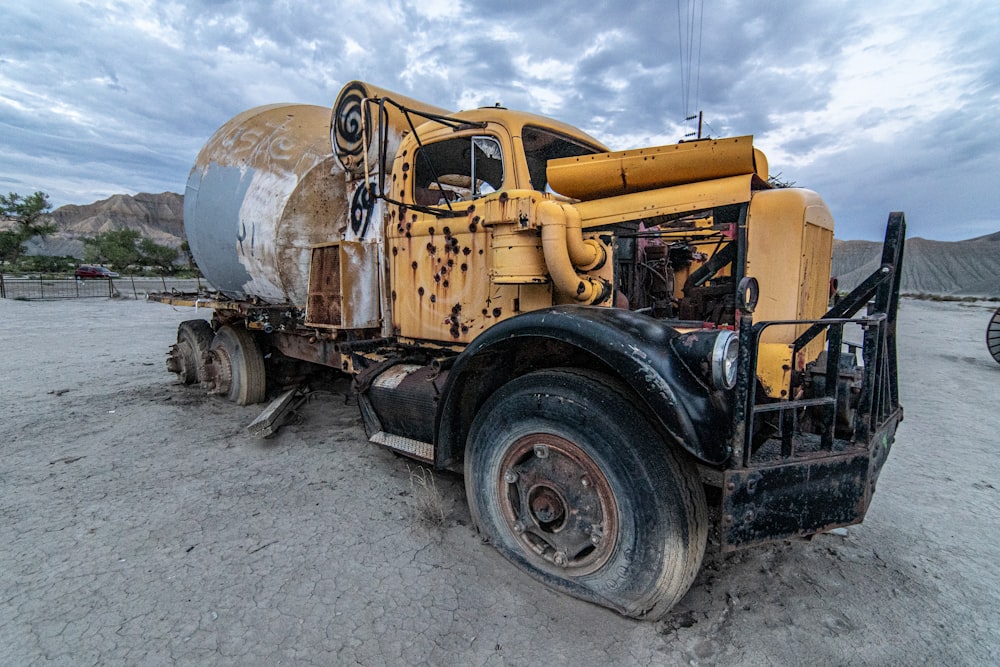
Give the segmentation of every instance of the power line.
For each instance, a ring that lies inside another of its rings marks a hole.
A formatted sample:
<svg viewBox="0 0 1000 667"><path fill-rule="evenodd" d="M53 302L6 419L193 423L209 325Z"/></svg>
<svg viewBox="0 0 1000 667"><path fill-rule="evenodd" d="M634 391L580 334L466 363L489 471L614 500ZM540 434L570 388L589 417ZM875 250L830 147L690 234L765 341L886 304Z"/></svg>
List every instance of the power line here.
<svg viewBox="0 0 1000 667"><path fill-rule="evenodd" d="M702 40L704 20L704 7L703 0L676 0L677 15L679 67L681 90L682 117L687 119L691 116L692 78L694 78L694 108L698 107L700 95L700 70L702 55Z"/></svg>

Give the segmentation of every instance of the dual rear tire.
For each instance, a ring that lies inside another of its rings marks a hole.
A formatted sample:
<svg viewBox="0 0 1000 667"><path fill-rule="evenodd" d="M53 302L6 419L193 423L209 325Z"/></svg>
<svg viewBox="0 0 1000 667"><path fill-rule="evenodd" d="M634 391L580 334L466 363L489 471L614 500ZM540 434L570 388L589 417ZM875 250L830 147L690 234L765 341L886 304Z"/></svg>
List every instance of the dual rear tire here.
<svg viewBox="0 0 1000 667"><path fill-rule="evenodd" d="M242 406L262 402L266 395L266 371L262 350L254 337L246 328L230 325L222 325L214 334L207 320L186 320L178 326L177 343L171 350L167 363L168 369L178 375L178 379L185 384L199 383L211 393L221 395Z"/></svg>

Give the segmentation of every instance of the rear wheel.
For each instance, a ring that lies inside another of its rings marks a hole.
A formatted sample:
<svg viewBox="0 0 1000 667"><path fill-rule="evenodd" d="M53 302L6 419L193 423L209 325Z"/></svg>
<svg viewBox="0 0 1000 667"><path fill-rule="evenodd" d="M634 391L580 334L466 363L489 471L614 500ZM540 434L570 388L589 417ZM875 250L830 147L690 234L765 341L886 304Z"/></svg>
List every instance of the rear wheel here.
<svg viewBox="0 0 1000 667"><path fill-rule="evenodd" d="M266 393L266 375L264 361L260 348L252 334L244 328L226 325L219 328L211 344L205 369L206 383L211 393L223 395L240 405L247 405L262 402Z"/></svg>
<svg viewBox="0 0 1000 667"><path fill-rule="evenodd" d="M660 618L685 594L699 569L707 537L706 503L700 481L692 466L671 451L642 409L630 400L627 388L605 375L584 371L560 369L531 373L502 386L480 410L471 430L465 458L466 488L473 517L484 536L515 565L551 587L633 617Z"/></svg>
<svg viewBox="0 0 1000 667"><path fill-rule="evenodd" d="M185 384L191 384L204 381L204 358L210 347L214 334L208 322L200 319L183 321L178 327L177 342L171 349L168 355L167 366L169 371L177 374L180 381Z"/></svg>
<svg viewBox="0 0 1000 667"><path fill-rule="evenodd" d="M1000 308L993 315L987 329L987 343L989 351L996 362L1000 363Z"/></svg>

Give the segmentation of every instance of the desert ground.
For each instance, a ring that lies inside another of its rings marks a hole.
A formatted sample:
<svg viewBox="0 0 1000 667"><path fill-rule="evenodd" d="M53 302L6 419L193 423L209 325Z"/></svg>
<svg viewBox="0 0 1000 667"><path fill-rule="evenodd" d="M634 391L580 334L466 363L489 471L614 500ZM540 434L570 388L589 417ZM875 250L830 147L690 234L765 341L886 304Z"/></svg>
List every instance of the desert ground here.
<svg viewBox="0 0 1000 667"><path fill-rule="evenodd" d="M507 564L472 529L460 477L428 471L366 441L347 382L314 396L278 434L267 440L249 438L246 428L263 406L240 407L175 383L163 362L179 321L207 314L131 299L49 302L0 301L0 400L3 434L0 478L0 665L527 665L531 664L636 665L983 665L1000 663L1000 369L985 350L985 327L996 304L903 300L900 312L901 393L906 412L867 519L846 532L725 555L710 551L691 591L664 622L639 622L550 591Z"/></svg>

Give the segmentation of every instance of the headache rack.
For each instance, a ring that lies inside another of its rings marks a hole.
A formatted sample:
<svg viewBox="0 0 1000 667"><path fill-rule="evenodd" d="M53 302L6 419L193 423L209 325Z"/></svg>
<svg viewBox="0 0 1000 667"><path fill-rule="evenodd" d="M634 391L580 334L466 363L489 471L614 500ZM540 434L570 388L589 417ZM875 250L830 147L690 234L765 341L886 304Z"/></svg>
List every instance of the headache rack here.
<svg viewBox="0 0 1000 667"><path fill-rule="evenodd" d="M903 412L899 402L896 345L896 324L905 224L903 213L890 213L880 267L818 320L793 320L752 323L752 308L744 297L740 313L740 352L733 418L732 457L723 477L722 546L724 550L787 537L810 535L833 528L862 521ZM821 395L775 401L759 395L756 377L758 349L763 332L773 326L810 325L792 344L795 353L823 332L827 338L825 365L815 370L823 379ZM864 337L860 345L863 363L860 389L849 428L837 432L837 416L845 326L860 327ZM802 433L799 417L806 410L818 417L818 425ZM766 420L770 429L759 428Z"/></svg>

